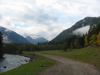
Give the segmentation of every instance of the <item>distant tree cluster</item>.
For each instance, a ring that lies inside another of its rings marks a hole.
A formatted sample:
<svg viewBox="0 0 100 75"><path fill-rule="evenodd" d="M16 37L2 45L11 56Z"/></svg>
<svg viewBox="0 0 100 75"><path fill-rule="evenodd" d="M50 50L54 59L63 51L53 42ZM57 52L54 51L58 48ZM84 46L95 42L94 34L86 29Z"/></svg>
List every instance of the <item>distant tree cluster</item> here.
<svg viewBox="0 0 100 75"><path fill-rule="evenodd" d="M76 49L84 47L85 40L84 42L85 35L81 36L78 36L74 35L69 38L65 38L67 39L59 42L49 42L49 46L51 44L55 46L56 48L56 49L60 50L64 50L66 53L67 49ZM58 45L59 45L59 46L58 47ZM60 47L61 47L61 48L60 49Z"/></svg>
<svg viewBox="0 0 100 75"><path fill-rule="evenodd" d="M67 42L65 42L62 47L62 51L63 49L66 53L67 48L68 50L68 46Z"/></svg>
<svg viewBox="0 0 100 75"><path fill-rule="evenodd" d="M61 50L62 45L60 44L54 44L56 45L52 44L54 45L46 43L41 43L43 44L33 45L34 44L26 45L10 45L12 44L8 45L4 45L3 47L4 53L13 54L22 54L23 51L29 51L27 52L32 51L38 51L51 50Z"/></svg>
<svg viewBox="0 0 100 75"><path fill-rule="evenodd" d="M84 35L82 36L77 36L76 35L72 36L71 38L69 38L67 42L69 43L69 48L72 49L76 49L84 47L84 43L85 41L84 40L85 36Z"/></svg>
<svg viewBox="0 0 100 75"><path fill-rule="evenodd" d="M66 40L58 42L50 42L52 45L56 46L56 47L57 49L67 51L67 49L70 49L68 48L72 49L76 49L84 47L85 40L84 42L85 35L81 36L78 36L75 35L71 36L71 37L66 39ZM57 46L55 45L59 44L59 46ZM60 47L62 48L59 48Z"/></svg>

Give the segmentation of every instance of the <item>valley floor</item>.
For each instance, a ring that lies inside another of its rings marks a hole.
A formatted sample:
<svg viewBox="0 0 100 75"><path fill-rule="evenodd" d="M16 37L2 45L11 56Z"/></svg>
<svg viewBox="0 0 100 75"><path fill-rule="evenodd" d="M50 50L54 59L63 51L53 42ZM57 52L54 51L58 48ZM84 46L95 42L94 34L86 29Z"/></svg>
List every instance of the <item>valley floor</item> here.
<svg viewBox="0 0 100 75"><path fill-rule="evenodd" d="M51 68L44 70L36 75L100 75L100 68L98 68L92 65L85 63L80 62L73 60L69 59L65 57L52 55L42 54L38 53L36 54L41 55L54 60L58 61L58 63Z"/></svg>

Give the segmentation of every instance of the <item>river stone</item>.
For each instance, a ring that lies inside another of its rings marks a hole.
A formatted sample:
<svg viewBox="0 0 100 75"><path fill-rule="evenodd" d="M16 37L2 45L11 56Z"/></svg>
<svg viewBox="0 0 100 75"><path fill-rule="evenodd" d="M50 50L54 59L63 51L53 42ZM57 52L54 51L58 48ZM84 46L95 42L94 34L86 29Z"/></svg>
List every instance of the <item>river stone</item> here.
<svg viewBox="0 0 100 75"><path fill-rule="evenodd" d="M5 65L4 68L7 68Z"/></svg>

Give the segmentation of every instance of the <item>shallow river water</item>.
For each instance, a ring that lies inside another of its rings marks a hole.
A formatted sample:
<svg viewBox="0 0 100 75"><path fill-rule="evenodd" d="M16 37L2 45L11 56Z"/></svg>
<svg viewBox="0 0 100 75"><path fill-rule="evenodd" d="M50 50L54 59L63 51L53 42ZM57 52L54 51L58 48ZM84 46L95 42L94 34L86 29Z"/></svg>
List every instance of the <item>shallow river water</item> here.
<svg viewBox="0 0 100 75"><path fill-rule="evenodd" d="M0 61L0 73L2 73L10 70L18 67L29 62L30 58L18 55L5 54L4 57L5 59L2 61Z"/></svg>

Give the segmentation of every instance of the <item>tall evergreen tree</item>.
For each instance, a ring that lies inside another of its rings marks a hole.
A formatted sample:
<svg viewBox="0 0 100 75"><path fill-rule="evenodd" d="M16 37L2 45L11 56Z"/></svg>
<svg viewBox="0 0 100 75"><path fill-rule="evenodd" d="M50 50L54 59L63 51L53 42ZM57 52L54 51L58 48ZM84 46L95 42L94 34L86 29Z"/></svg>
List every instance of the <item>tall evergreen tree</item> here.
<svg viewBox="0 0 100 75"><path fill-rule="evenodd" d="M3 58L3 54L2 45L2 39L3 41L2 37L2 33L0 31L0 59Z"/></svg>
<svg viewBox="0 0 100 75"><path fill-rule="evenodd" d="M90 41L90 37L94 34L95 34L96 30L96 26L94 24L90 24L90 28L88 32L88 41Z"/></svg>
<svg viewBox="0 0 100 75"><path fill-rule="evenodd" d="M95 33L96 34L98 35L100 30L100 23L96 26Z"/></svg>
<svg viewBox="0 0 100 75"><path fill-rule="evenodd" d="M82 37L81 35L78 39L80 43L80 46L83 47L84 47L85 40L83 39L85 38L84 33Z"/></svg>

